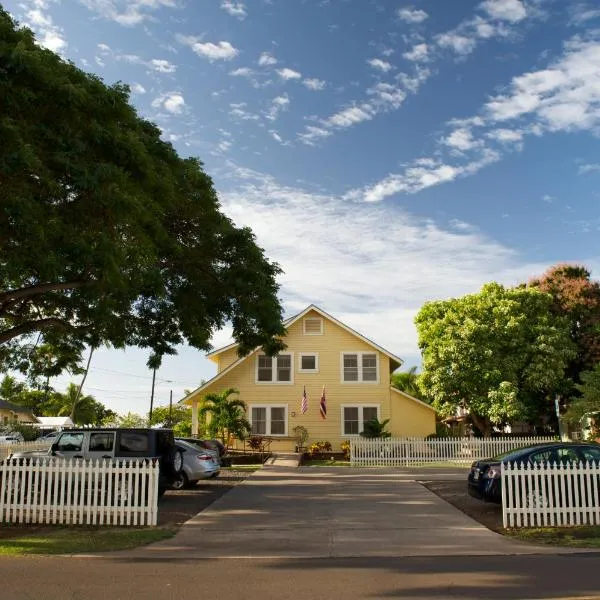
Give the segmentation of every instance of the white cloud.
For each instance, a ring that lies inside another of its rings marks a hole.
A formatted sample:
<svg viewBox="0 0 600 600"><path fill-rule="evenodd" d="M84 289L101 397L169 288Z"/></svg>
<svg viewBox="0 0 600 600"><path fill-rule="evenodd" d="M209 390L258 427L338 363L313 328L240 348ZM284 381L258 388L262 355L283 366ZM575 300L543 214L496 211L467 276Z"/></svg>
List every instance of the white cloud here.
<svg viewBox="0 0 600 600"><path fill-rule="evenodd" d="M520 130L514 130L502 128L498 128L491 131L485 135L490 139L492 139L501 143L508 143L506 144L521 142L524 136L524 132Z"/></svg>
<svg viewBox="0 0 600 600"><path fill-rule="evenodd" d="M481 5L481 7L491 18L508 21L514 23L521 21L527 17L527 10L521 0L485 0Z"/></svg>
<svg viewBox="0 0 600 600"><path fill-rule="evenodd" d="M436 39L439 45L444 48L449 48L458 54L462 55L466 55L472 52L476 45L476 40L472 38L453 32L449 32L438 35Z"/></svg>
<svg viewBox="0 0 600 600"><path fill-rule="evenodd" d="M367 61L368 64L375 69L386 73L393 69L393 65L388 62L378 58L374 58Z"/></svg>
<svg viewBox="0 0 600 600"><path fill-rule="evenodd" d="M158 72L165 73L175 73L177 66L171 63L167 60L161 59L152 59L149 64L152 69Z"/></svg>
<svg viewBox="0 0 600 600"><path fill-rule="evenodd" d="M592 8L585 3L579 3L571 6L571 17L570 24L575 25L581 25L587 23L588 21L600 18L600 9L596 9Z"/></svg>
<svg viewBox="0 0 600 600"><path fill-rule="evenodd" d="M302 76L300 72L287 68L282 68L284 69L279 69L277 72L282 79L287 80L301 79Z"/></svg>
<svg viewBox="0 0 600 600"><path fill-rule="evenodd" d="M323 90L326 86L326 82L317 78L307 78L302 81L303 85L310 89L314 91L318 91Z"/></svg>
<svg viewBox="0 0 600 600"><path fill-rule="evenodd" d="M368 95L372 96L372 104L375 106L376 112L390 108L397 109L402 104L406 97L406 93L401 89L389 83L380 82L366 91Z"/></svg>
<svg viewBox="0 0 600 600"><path fill-rule="evenodd" d="M579 167L578 174L586 174L594 172L600 172L600 164L584 164Z"/></svg>
<svg viewBox="0 0 600 600"><path fill-rule="evenodd" d="M339 128L346 128L363 121L373 119L374 113L372 106L368 104L363 104L360 106L353 106L342 110L329 117L327 120L327 125Z"/></svg>
<svg viewBox="0 0 600 600"><path fill-rule="evenodd" d="M224 0L221 4L221 8L225 10L229 14L241 20L245 19L247 13L244 4L241 2L234 2L230 0Z"/></svg>
<svg viewBox="0 0 600 600"><path fill-rule="evenodd" d="M228 140L223 140L218 143L217 147L220 152L224 153L228 152L232 145L232 142Z"/></svg>
<svg viewBox="0 0 600 600"><path fill-rule="evenodd" d="M181 114L185 107L185 101L182 95L177 92L169 92L159 96L152 101L152 107L157 108L163 108L172 114Z"/></svg>
<svg viewBox="0 0 600 600"><path fill-rule="evenodd" d="M146 94L146 89L140 84L135 82L130 85L132 93L137 94Z"/></svg>
<svg viewBox="0 0 600 600"><path fill-rule="evenodd" d="M329 129L310 125L305 128L303 133L298 134L298 137L302 143L313 147L316 143L316 141L326 138L332 135L334 133Z"/></svg>
<svg viewBox="0 0 600 600"><path fill-rule="evenodd" d="M124 26L135 26L147 20L157 20L149 13L164 8L176 8L177 4L176 0L80 0L88 9L99 14L104 18L115 22Z"/></svg>
<svg viewBox="0 0 600 600"><path fill-rule="evenodd" d="M216 44L211 42L201 42L199 38L192 36L186 36L178 35L177 40L181 43L188 46L199 56L207 58L210 62L217 60L231 60L239 54L239 50L234 47L230 42L224 41L220 41Z"/></svg>
<svg viewBox="0 0 600 600"><path fill-rule="evenodd" d="M290 103L289 97L285 94L278 96L271 101L271 105L266 115L265 115L267 119L272 120L276 120L281 112L287 109Z"/></svg>
<svg viewBox="0 0 600 600"><path fill-rule="evenodd" d="M256 121L260 120L260 116L249 112L247 109L247 103L243 102L241 103L232 103L229 105L230 107L229 115L239 120L248 121Z"/></svg>
<svg viewBox="0 0 600 600"><path fill-rule="evenodd" d="M283 144L283 140L276 130L269 130L269 134L278 142Z"/></svg>
<svg viewBox="0 0 600 600"><path fill-rule="evenodd" d="M513 285L545 270L546 265L524 264L516 252L481 233L464 221L455 220L447 226L430 219L416 217L397 205L356 204L352 206L352 219L344 219L348 212L347 200L324 193L315 193L303 188L283 186L270 176L229 166L228 170L233 178L229 186L225 185L221 198L224 212L239 226L250 226L268 256L281 265L284 272L280 279L282 300L289 316L313 302L384 347L406 359L418 362L419 353L414 322L416 313L425 301L459 296L479 290L483 283L494 280ZM390 277L390 256L398 264L402 264L402 277ZM306 223L306 214L310 214L310 236L298 223Z"/></svg>
<svg viewBox="0 0 600 600"><path fill-rule="evenodd" d="M546 194L542 196L542 200L545 202L550 203L554 203L552 202L557 198L548 194Z"/></svg>
<svg viewBox="0 0 600 600"><path fill-rule="evenodd" d="M442 141L445 145L455 150L462 151L469 151L481 145L481 143L473 138L472 132L465 128L455 130L446 138Z"/></svg>
<svg viewBox="0 0 600 600"><path fill-rule="evenodd" d="M429 15L423 10L417 9L410 7L405 7L397 10L397 14L400 19L406 22L411 23L420 23L427 19Z"/></svg>
<svg viewBox="0 0 600 600"><path fill-rule="evenodd" d="M428 44L422 43L414 46L411 51L403 53L403 57L408 60L418 62L423 62L427 61L429 57L428 53L429 49Z"/></svg>
<svg viewBox="0 0 600 600"><path fill-rule="evenodd" d="M250 68L246 67L242 67L229 72L231 73L228 73L232 76L250 77L254 75L254 70Z"/></svg>
<svg viewBox="0 0 600 600"><path fill-rule="evenodd" d="M270 54L266 52L263 52L260 56L258 62L259 66L269 66L277 64L277 59Z"/></svg>
<svg viewBox="0 0 600 600"><path fill-rule="evenodd" d="M50 15L44 12L47 8L47 3L38 1L33 3L33 7L28 9L23 5L19 5L26 10L23 20L23 24L33 30L36 35L36 40L39 45L52 51L60 54L68 45L61 28L54 24L53 20Z"/></svg>

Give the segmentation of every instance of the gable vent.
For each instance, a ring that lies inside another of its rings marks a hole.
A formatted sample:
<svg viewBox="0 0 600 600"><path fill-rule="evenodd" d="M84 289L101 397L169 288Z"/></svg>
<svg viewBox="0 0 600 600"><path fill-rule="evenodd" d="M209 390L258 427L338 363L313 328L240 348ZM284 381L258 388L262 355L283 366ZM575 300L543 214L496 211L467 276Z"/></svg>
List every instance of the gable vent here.
<svg viewBox="0 0 600 600"><path fill-rule="evenodd" d="M321 335L323 332L323 320L320 318L307 318L303 320L304 326L304 335Z"/></svg>

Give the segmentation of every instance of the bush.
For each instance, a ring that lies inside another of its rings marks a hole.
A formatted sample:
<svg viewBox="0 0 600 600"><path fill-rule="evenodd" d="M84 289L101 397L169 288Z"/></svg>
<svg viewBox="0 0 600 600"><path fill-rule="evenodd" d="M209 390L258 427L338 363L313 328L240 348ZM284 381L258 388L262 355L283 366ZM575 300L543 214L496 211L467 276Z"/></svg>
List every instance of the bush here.
<svg viewBox="0 0 600 600"><path fill-rule="evenodd" d="M341 449L343 453L345 461L350 459L350 451L351 445L350 441L346 440L341 443Z"/></svg>
<svg viewBox="0 0 600 600"><path fill-rule="evenodd" d="M246 441L251 449L254 450L259 450L262 448L263 444L263 438L264 437L255 435L255 436L248 437Z"/></svg>
<svg viewBox="0 0 600 600"><path fill-rule="evenodd" d="M331 452L332 446L330 442L326 441L316 441L311 444L308 450L308 454L309 454L311 458L320 457L323 453L327 452Z"/></svg>

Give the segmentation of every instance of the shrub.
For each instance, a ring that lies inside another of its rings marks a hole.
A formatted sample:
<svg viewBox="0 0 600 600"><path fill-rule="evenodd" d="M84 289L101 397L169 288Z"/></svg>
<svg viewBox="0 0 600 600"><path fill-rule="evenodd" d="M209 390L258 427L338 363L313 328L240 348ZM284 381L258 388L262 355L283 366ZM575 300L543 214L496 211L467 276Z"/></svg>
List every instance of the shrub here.
<svg viewBox="0 0 600 600"><path fill-rule="evenodd" d="M263 438L264 437L255 435L255 436L248 437L246 441L252 450L260 450L263 444Z"/></svg>
<svg viewBox="0 0 600 600"><path fill-rule="evenodd" d="M311 457L320 457L323 453L332 451L332 446L330 442L326 441L316 441L311 444L309 448L308 452Z"/></svg>
<svg viewBox="0 0 600 600"><path fill-rule="evenodd" d="M344 460L349 460L350 458L350 449L351 445L350 441L346 440L341 443L341 449L344 455Z"/></svg>

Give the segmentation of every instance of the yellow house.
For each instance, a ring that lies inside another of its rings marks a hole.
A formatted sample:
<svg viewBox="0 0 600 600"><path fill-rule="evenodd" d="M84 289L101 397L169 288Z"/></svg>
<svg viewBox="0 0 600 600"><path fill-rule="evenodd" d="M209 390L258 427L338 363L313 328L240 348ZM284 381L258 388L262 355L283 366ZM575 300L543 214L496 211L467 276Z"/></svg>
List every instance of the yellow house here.
<svg viewBox="0 0 600 600"><path fill-rule="evenodd" d="M30 409L10 403L0 399L0 425L6 425L17 422L23 424L33 424L38 422L38 420L33 414Z"/></svg>
<svg viewBox="0 0 600 600"><path fill-rule="evenodd" d="M319 440L331 442L334 451L339 451L341 442L362 433L364 423L374 417L381 420L389 419L388 429L394 437L425 436L435 432L435 410L427 404L390 386L390 374L402 364L402 360L314 305L285 321L287 349L275 357L268 357L259 349L241 358L237 354L237 344L231 344L207 355L217 366L217 375L184 398L182 402L192 406L192 428L195 435L198 431L198 408L207 393L219 393L231 387L240 391L239 397L246 403L253 434L271 438L273 451L293 451L296 443L294 427L303 426L308 430L309 443ZM320 399L325 394L326 418L320 414ZM307 409L303 412L304 391L307 398Z"/></svg>

